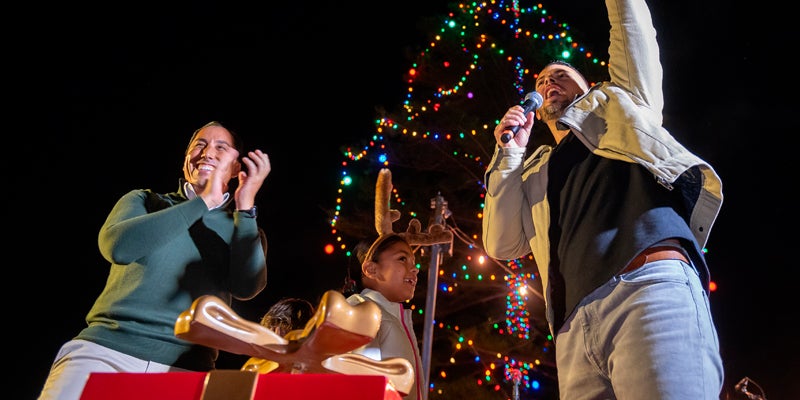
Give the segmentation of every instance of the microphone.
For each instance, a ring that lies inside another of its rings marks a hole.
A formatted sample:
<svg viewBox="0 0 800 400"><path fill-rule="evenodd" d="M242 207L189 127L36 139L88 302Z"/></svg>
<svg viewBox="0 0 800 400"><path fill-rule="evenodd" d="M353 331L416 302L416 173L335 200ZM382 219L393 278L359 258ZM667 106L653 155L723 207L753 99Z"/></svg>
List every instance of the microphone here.
<svg viewBox="0 0 800 400"><path fill-rule="evenodd" d="M539 93L535 91L530 91L525 97L522 106L524 110L524 114L527 115L528 113L537 109L542 105L543 101L543 97ZM520 130L521 125L517 125L510 128L511 133L505 132L501 136L501 141L504 143L508 143L516 134Z"/></svg>

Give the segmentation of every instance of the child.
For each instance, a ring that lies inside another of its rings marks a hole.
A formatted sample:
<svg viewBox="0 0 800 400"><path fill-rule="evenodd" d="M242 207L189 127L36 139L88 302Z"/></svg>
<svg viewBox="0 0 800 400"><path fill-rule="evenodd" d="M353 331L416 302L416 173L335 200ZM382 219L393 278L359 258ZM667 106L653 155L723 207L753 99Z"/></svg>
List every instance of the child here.
<svg viewBox="0 0 800 400"><path fill-rule="evenodd" d="M401 235L391 233L381 235L369 247L363 242L356 247L357 256L361 264L360 269L361 292L350 294L359 288L356 281L348 279L347 286L343 291L348 297L348 303L355 305L365 301L372 301L378 304L382 313L380 328L375 338L370 343L352 352L378 360L400 357L409 361L414 368L415 376L414 386L404 399L415 400L422 398L421 359L410 310L404 308L403 303L413 298L417 281L418 270L416 266L414 252L406 239Z"/></svg>
<svg viewBox="0 0 800 400"><path fill-rule="evenodd" d="M298 298L284 298L272 305L260 321L261 325L270 329L282 337L291 331L300 329L301 331L315 313L314 307L311 303L304 299ZM242 367L241 370L246 371L255 371L263 374L268 373L278 368L279 364L277 362L254 357L250 357Z"/></svg>
<svg viewBox="0 0 800 400"><path fill-rule="evenodd" d="M304 328L306 324L314 314L314 307L309 301L299 298L284 298L274 304L261 319L260 324L272 330L280 336L284 336L290 331Z"/></svg>

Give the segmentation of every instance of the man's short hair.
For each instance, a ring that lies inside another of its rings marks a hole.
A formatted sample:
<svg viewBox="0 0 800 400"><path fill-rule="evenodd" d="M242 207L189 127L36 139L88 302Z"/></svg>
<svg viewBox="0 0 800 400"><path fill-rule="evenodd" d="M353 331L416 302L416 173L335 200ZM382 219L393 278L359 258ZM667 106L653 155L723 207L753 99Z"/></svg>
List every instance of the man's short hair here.
<svg viewBox="0 0 800 400"><path fill-rule="evenodd" d="M579 69L570 63L566 61L560 60L552 60L546 64L542 69L543 70L549 66L554 65L559 65L567 67L571 69L577 73L583 80L587 88L592 88L590 83Z"/></svg>

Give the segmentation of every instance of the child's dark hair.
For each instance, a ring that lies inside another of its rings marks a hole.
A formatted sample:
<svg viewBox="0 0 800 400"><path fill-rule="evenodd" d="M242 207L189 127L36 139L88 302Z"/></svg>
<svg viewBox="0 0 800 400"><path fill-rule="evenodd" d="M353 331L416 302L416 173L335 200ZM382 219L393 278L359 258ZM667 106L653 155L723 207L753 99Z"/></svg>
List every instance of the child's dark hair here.
<svg viewBox="0 0 800 400"><path fill-rule="evenodd" d="M314 307L310 302L304 299L291 297L293 298L284 298L274 304L261 319L260 324L274 331L282 336L290 331L298 329L303 329L315 312Z"/></svg>
<svg viewBox="0 0 800 400"><path fill-rule="evenodd" d="M396 234L381 235L374 242L363 241L359 242L353 249L357 262L349 262L345 283L341 291L346 297L359 292L363 289L361 265L366 261L378 261L380 254L393 244L399 242L403 242L407 244L409 243L403 236Z"/></svg>

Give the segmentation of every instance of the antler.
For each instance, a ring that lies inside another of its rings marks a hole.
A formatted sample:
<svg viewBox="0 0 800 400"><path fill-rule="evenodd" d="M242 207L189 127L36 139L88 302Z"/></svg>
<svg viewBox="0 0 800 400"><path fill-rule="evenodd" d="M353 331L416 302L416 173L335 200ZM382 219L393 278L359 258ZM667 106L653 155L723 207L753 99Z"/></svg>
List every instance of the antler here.
<svg viewBox="0 0 800 400"><path fill-rule="evenodd" d="M390 209L391 193L393 188L391 171L385 167L379 171L379 173L376 184L375 199L375 226L379 236L393 233L392 224L400 219L401 214L398 210Z"/></svg>
<svg viewBox="0 0 800 400"><path fill-rule="evenodd" d="M392 175L389 169L384 168L379 171L378 179L376 183L375 200L375 224L379 237L378 241L382 240L385 235L394 234L392 224L400 219L401 215L399 211L390 208L391 195L393 188L392 180ZM427 232L422 230L420 221L415 218L409 221L409 225L406 232L396 233L405 238L408 243L413 246L420 245L447 244L452 244L454 235L441 224L431 224Z"/></svg>

